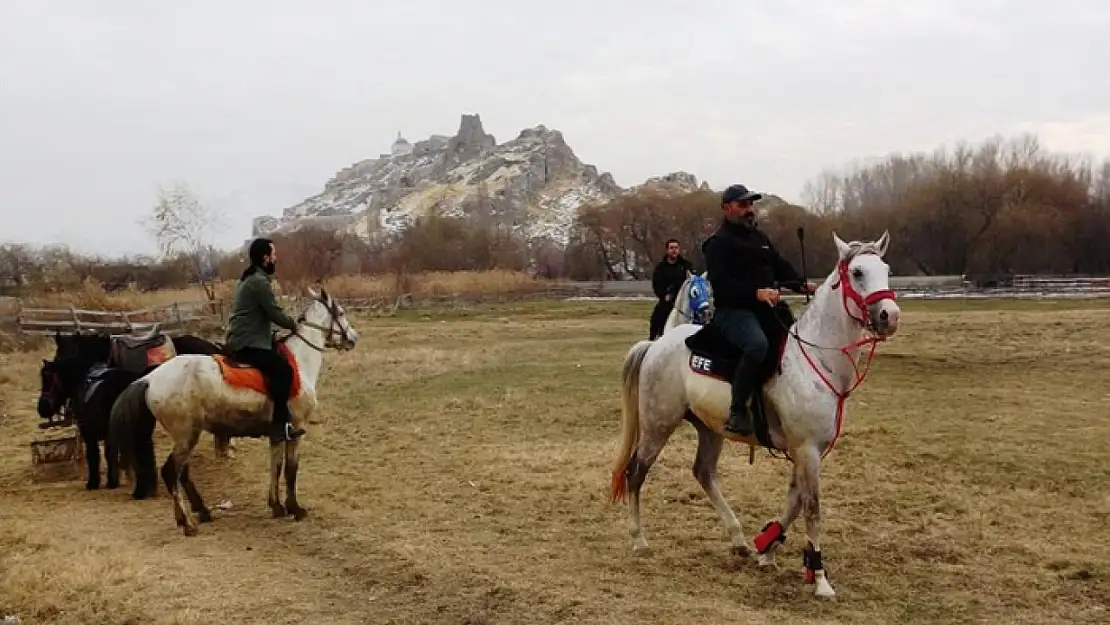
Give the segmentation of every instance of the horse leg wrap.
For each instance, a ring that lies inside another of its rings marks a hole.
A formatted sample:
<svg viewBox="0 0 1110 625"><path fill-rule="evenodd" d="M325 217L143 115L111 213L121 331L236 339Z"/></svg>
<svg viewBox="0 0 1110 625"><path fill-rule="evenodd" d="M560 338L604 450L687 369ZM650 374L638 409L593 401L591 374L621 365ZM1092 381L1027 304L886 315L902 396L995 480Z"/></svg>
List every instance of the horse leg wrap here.
<svg viewBox="0 0 1110 625"><path fill-rule="evenodd" d="M822 571L823 567L821 553L815 550L810 543L803 551L804 581L805 584L811 584L815 583L815 576L817 571Z"/></svg>
<svg viewBox="0 0 1110 625"><path fill-rule="evenodd" d="M758 553L763 554L767 553L776 541L781 544L785 542L786 534L784 529L779 521L773 521L768 523L762 528L761 533L756 536L753 541Z"/></svg>

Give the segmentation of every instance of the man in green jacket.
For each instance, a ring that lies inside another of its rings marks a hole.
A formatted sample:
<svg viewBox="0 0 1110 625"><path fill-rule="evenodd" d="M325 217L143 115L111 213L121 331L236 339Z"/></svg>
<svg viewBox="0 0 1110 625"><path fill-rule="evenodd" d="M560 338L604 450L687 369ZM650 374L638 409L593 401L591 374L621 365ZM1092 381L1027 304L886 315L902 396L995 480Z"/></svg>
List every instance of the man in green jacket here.
<svg viewBox="0 0 1110 625"><path fill-rule="evenodd" d="M276 265L277 254L273 241L258 237L249 247L250 266L244 270L236 287L224 349L233 359L259 369L263 376L274 406L272 417L273 426L271 440L277 442L299 438L306 432L301 428L293 429L288 403L293 377L293 368L277 350L273 338L271 323L289 330L296 329L295 321L284 312L277 302L271 284Z"/></svg>

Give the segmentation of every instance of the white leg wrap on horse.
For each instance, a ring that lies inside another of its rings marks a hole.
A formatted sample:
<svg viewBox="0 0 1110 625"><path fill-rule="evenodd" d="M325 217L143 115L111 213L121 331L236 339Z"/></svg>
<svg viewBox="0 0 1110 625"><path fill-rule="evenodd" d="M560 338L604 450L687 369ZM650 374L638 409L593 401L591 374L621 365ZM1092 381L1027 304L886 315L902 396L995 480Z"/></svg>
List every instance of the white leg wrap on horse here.
<svg viewBox="0 0 1110 625"><path fill-rule="evenodd" d="M815 571L815 596L822 598L832 598L836 594L832 587L827 580L825 572L822 570Z"/></svg>

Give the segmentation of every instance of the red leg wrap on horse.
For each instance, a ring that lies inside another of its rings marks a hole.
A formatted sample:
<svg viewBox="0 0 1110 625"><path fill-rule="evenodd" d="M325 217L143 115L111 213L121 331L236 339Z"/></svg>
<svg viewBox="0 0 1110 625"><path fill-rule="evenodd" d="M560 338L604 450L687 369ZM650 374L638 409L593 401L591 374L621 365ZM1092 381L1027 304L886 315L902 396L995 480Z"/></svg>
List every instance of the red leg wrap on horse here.
<svg viewBox="0 0 1110 625"><path fill-rule="evenodd" d="M753 541L758 553L762 554L766 553L775 542L783 542L785 539L785 533L781 524L777 521L773 521L764 526L762 532L753 539Z"/></svg>

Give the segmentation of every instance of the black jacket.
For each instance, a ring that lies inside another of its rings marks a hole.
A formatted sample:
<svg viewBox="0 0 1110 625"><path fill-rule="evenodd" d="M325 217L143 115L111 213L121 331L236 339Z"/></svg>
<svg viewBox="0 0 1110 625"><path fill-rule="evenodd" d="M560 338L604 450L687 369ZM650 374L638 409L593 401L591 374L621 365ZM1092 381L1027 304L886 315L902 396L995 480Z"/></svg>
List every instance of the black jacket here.
<svg viewBox="0 0 1110 625"><path fill-rule="evenodd" d="M756 291L761 288L774 288L778 282L798 292L804 292L805 279L798 274L790 263L781 257L765 233L752 226L735 224L725 221L702 245L708 276L716 308L738 308L756 310L758 306L767 306L756 299Z"/></svg>
<svg viewBox="0 0 1110 625"><path fill-rule="evenodd" d="M652 279L653 290L658 299L663 300L666 295L676 295L686 279L686 271L695 271L692 264L680 254L673 264L665 258L658 263L653 272Z"/></svg>

